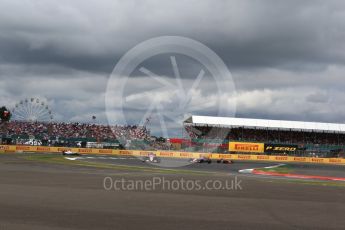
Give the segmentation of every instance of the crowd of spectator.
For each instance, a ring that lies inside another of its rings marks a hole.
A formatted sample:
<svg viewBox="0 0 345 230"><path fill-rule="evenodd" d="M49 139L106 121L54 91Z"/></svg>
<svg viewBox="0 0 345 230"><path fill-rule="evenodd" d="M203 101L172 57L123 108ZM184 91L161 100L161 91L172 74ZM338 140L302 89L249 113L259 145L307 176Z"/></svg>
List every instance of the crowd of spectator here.
<svg viewBox="0 0 345 230"><path fill-rule="evenodd" d="M2 137L11 138L18 144L43 145L66 146L71 147L75 147L83 141L94 141L98 143L115 142L119 143L124 148L134 149L153 150L157 149L162 150L167 150L171 148L170 143L163 138L158 138L151 136L150 131L145 126L129 125L117 125L111 126L98 124L82 123L61 123L55 122L51 123L41 122L34 122L12 121L6 123L6 126L3 126L0 133Z"/></svg>
<svg viewBox="0 0 345 230"><path fill-rule="evenodd" d="M102 140L121 139L136 140L134 139L146 140L150 139L150 132L144 127L134 125L114 126L103 125L82 123L55 123L35 122L31 122L11 121L6 124L6 128L2 130L2 134L8 136L22 136L24 135L38 137L45 139L49 139L54 138L54 139L65 138L91 138L96 139L102 141Z"/></svg>
<svg viewBox="0 0 345 230"><path fill-rule="evenodd" d="M97 143L110 141L117 141L126 148L171 150L171 143L163 138L158 138L151 136L150 131L145 126L127 125L117 125L113 126L87 123L63 123L53 122L54 123L36 122L10 121L0 129L2 137L12 138L16 138L18 143L20 137L24 136L47 143L54 140L73 139L91 139ZM219 148L219 151L227 151L228 148L226 144L230 141L276 143L296 144L302 147L309 144L314 145L322 145L345 146L345 133L312 132L285 130L251 129L242 127L230 128L200 126L185 126L186 130L191 140L189 144L182 144L182 147L207 148L211 146L211 148ZM27 140L22 140L23 143L27 143ZM65 144L69 142L62 142Z"/></svg>

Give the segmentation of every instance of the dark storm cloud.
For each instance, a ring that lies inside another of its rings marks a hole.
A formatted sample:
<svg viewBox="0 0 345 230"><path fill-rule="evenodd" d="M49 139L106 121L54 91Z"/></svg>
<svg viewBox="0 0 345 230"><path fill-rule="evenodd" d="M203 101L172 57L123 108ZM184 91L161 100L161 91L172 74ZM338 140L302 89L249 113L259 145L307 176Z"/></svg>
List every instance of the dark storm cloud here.
<svg viewBox="0 0 345 230"><path fill-rule="evenodd" d="M0 17L0 39L1 61L10 63L57 64L63 66L91 71L109 71L124 52L139 42L152 37L163 35L178 35L190 37L199 40L214 49L225 61L232 68L263 67L290 66L294 68L308 64L326 65L330 63L344 63L344 53L339 50L345 47L345 35L343 31L345 24L344 5L343 1L248 1L189 1L185 2L153 1L125 1L121 2L113 1L100 1L96 3L89 1L25 1L21 4L2 0L2 6L3 12Z"/></svg>
<svg viewBox="0 0 345 230"><path fill-rule="evenodd" d="M221 92L221 97L228 100L225 108L237 100L237 116L265 118L293 119L336 122L343 122L345 111L341 105L345 104L343 90L345 86L345 2L341 0L226 0L222 1L204 0L174 1L150 0L143 1L137 0L120 1L108 0L93 1L75 0L0 0L0 98L3 103L12 105L22 97L39 96L47 99L55 108L56 113L61 120L88 120L91 114L96 114L105 123L104 96L108 78L117 61L129 50L139 43L153 37L171 35L188 37L201 42L216 52L228 66L232 73L237 92ZM136 84L126 90L136 96L138 105L150 101L150 97L139 91L148 85L147 78L136 71L133 75ZM217 89L210 79L201 84L205 91L193 91L196 104L210 101L216 97ZM199 72L200 66L179 58L184 85L192 85L190 81ZM173 77L169 60L149 60L145 63L152 72L162 73L171 78ZM176 106L179 102L171 92L158 91L154 96L160 98L168 104ZM202 107L198 113L216 115L211 108ZM141 120L140 111L131 117L132 122ZM228 79L221 83L225 86L230 85L232 79Z"/></svg>
<svg viewBox="0 0 345 230"><path fill-rule="evenodd" d="M1 55L0 59L3 63L31 65L58 65L65 68L70 68L95 72L110 72L114 66L114 62L119 58L114 54L97 54L78 51L75 54L72 49L65 53L58 44L45 44L44 46L35 48L30 47L29 41L25 39L18 39L14 36L13 38L3 38L0 34L0 45ZM88 49L87 45L85 45L84 50Z"/></svg>

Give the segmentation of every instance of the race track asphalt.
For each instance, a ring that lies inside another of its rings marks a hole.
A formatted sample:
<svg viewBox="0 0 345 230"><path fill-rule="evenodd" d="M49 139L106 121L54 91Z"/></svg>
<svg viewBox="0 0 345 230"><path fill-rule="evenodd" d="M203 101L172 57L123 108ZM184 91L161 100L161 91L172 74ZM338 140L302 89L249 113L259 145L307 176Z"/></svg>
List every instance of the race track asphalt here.
<svg viewBox="0 0 345 230"><path fill-rule="evenodd" d="M121 156L109 156L105 155L101 156L97 155L85 155L78 157L69 157L72 158L76 158L77 160L89 162L97 162L109 164L119 165L142 166L157 168L163 168L191 170L213 172L234 173L238 173L239 170L251 168L260 168L274 165L278 165L278 163L266 162L253 162L247 161L245 162L241 161L237 161L236 164L219 164L214 161L210 164L206 163L198 164L191 164L189 159L160 158L161 162L159 163L143 163L142 158Z"/></svg>
<svg viewBox="0 0 345 230"><path fill-rule="evenodd" d="M161 158L161 163L157 164L153 163L154 164L143 163L140 158L135 157L115 156L109 156L105 155L101 156L97 155L84 155L79 157L81 161L94 162L100 162L108 164L115 164L113 165L122 164L136 166L164 167L173 168L180 168L188 170L196 170L214 172L220 172L234 174L238 174L239 170L248 169L261 168L273 166L282 165L288 166L291 173L309 175L326 176L337 177L341 177L345 178L345 165L337 165L294 163L291 162L287 163L265 162L243 161L235 161L235 164L217 164L215 160L210 164L205 163L201 164L190 164L189 159ZM175 167L177 166L183 166L181 167Z"/></svg>
<svg viewBox="0 0 345 230"><path fill-rule="evenodd" d="M125 160L121 161L113 159L91 159L85 160L115 162L110 164L121 165L139 164L132 168L91 167L79 164L77 160L66 163L55 163L29 159L22 155L14 154L0 154L0 229L151 229L310 229L344 229L345 223L344 215L345 211L345 188L342 184L308 183L285 180L275 180L268 178L252 177L235 173L240 169L261 166L265 167L268 163L236 162L232 165L205 164L186 166L183 170L172 173L161 171L147 171L139 165L143 162L132 160ZM235 181L240 182L240 188L227 190L165 189L161 186L151 190L134 189L130 191L126 190L104 189L104 179L134 181L151 181L153 176L170 182L184 180L205 182L210 181ZM204 174L193 174L193 171L207 172Z"/></svg>

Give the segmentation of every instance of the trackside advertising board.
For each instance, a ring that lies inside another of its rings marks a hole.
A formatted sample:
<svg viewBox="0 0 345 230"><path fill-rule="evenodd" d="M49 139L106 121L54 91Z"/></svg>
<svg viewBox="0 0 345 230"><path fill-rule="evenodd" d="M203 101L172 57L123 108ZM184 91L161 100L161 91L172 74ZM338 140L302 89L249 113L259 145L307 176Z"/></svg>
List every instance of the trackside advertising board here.
<svg viewBox="0 0 345 230"><path fill-rule="evenodd" d="M298 146L297 145L281 144L271 144L265 143L265 147L264 152L267 153L284 153L294 152L298 150Z"/></svg>
<svg viewBox="0 0 345 230"><path fill-rule="evenodd" d="M257 153L263 153L264 151L264 143L260 143L244 142L229 142L229 151L232 152L240 152Z"/></svg>
<svg viewBox="0 0 345 230"><path fill-rule="evenodd" d="M186 152L164 151L152 151L130 150L95 149L70 148L60 147L30 146L15 145L0 145L0 153L30 152L43 154L44 153L60 153L64 150L69 150L74 152L78 152L82 154L109 154L116 155L137 156L141 157L153 153L160 157L184 158L191 159L189 158L209 157L214 160L219 159L244 160L260 161L283 162L297 162L312 163L345 165L345 159L341 158L320 158L306 157L286 156L281 156L257 154L226 154L204 153ZM245 146L241 145L234 146L237 152L259 151L263 152L265 147L263 143L248 143L238 142L241 144L246 144ZM234 145L235 143L231 144Z"/></svg>

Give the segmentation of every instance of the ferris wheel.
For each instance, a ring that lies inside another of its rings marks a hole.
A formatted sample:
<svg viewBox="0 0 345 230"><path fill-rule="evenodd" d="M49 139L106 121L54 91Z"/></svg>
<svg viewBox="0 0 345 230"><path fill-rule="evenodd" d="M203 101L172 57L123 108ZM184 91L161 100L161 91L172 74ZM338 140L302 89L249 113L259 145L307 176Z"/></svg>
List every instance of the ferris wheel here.
<svg viewBox="0 0 345 230"><path fill-rule="evenodd" d="M34 122L39 121L44 122L48 122L52 121L54 117L50 108L47 104L47 103L43 101L38 98L26 98L15 105L15 107L12 111L13 120Z"/></svg>

